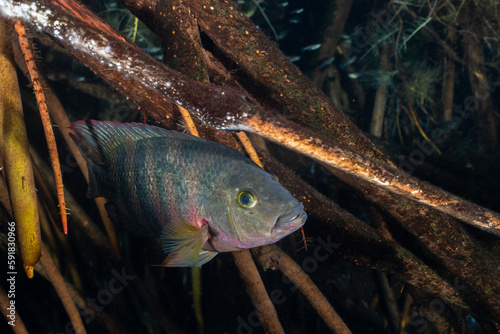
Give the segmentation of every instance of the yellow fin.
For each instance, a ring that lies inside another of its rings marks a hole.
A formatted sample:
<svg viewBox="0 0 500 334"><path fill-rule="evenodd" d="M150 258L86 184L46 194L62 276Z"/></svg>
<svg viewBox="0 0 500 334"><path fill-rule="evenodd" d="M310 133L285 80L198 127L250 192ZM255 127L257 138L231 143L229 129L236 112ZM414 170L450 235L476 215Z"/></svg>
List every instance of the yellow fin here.
<svg viewBox="0 0 500 334"><path fill-rule="evenodd" d="M202 247L209 238L208 229L208 224L200 228L192 225L183 219L179 219L169 224L162 230L161 239L163 251L169 255L161 265L162 266L173 267L198 267L212 258L218 253L212 252L214 256L207 256L206 251L202 251ZM201 256L202 263L200 263L200 254Z"/></svg>

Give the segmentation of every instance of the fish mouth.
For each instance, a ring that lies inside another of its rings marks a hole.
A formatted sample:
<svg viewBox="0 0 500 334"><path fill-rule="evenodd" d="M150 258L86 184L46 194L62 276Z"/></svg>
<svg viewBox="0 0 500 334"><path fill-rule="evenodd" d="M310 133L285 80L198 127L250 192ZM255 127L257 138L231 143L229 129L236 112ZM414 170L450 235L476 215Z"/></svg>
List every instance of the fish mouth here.
<svg viewBox="0 0 500 334"><path fill-rule="evenodd" d="M271 230L272 234L281 234L285 233L288 234L294 231L302 226L305 222L307 218L307 215L302 204L299 204L291 210L280 216L278 218L275 225Z"/></svg>

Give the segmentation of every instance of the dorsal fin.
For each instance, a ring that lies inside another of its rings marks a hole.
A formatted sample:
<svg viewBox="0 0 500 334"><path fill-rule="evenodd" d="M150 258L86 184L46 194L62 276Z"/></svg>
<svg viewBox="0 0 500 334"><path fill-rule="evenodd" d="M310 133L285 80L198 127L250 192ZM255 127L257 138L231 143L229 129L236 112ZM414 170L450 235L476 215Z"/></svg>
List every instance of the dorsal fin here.
<svg viewBox="0 0 500 334"><path fill-rule="evenodd" d="M140 123L118 123L106 121L86 120L73 122L69 128L75 131L77 136L72 136L83 155L99 165L104 165L106 160L106 156L117 147L125 143L148 138L163 137L174 138L180 140L204 141L204 139L175 131L168 130L154 126Z"/></svg>

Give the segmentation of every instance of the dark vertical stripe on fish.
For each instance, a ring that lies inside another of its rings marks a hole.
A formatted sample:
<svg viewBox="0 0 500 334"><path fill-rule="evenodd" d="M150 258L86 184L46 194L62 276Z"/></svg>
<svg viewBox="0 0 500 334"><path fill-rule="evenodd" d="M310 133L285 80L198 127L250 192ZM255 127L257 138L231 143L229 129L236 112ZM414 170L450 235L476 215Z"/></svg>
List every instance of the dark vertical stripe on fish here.
<svg viewBox="0 0 500 334"><path fill-rule="evenodd" d="M126 217L141 217L139 210L138 212L139 205L135 189L135 182L133 172L133 164L135 145L119 145L116 150L118 169L118 183L120 187L120 194L118 197L120 199L119 209L120 213ZM139 229L139 234L144 234L144 230L139 222L129 220L128 223L135 228Z"/></svg>
<svg viewBox="0 0 500 334"><path fill-rule="evenodd" d="M154 181L155 195L158 207L160 211L158 215L159 219L158 223L163 226L167 223L166 214L165 215L166 210L169 210L167 198L168 191L165 187L165 180L164 180L167 176L167 166L165 162L165 157L167 153L167 146L164 140L159 140L155 142L155 149L151 150L151 158L155 163L155 177Z"/></svg>
<svg viewBox="0 0 500 334"><path fill-rule="evenodd" d="M145 165L146 179L148 183L148 187L150 196L151 204L155 218L154 226L161 225L161 221L164 221L159 189L158 190L157 183L157 179L161 177L161 170L157 164L157 160L155 160L155 151L158 151L158 142L156 139L154 147L148 147L147 152L146 150Z"/></svg>
<svg viewBox="0 0 500 334"><path fill-rule="evenodd" d="M137 141L134 152L133 165L133 176L135 183L135 189L138 202L137 212L139 217L141 217L142 223L147 231L159 232L156 215L153 207L151 197L157 195L151 192L151 186L149 176L152 173L154 166L147 163L148 150L151 150L152 140L150 139L142 139L144 140Z"/></svg>
<svg viewBox="0 0 500 334"><path fill-rule="evenodd" d="M124 210L121 208L125 207L124 201L124 197L120 195L124 193L124 188L126 185L122 184L122 181L120 177L124 173L122 159L123 159L122 154L118 154L119 148L118 148L113 152L111 152L109 160L110 162L107 173L108 176L107 181L107 186L109 194L107 197L109 201L113 202L115 206L119 211ZM125 216L129 213L126 211L124 212L115 212L115 214L119 214L120 219L125 219L121 216ZM124 224L129 222L121 221L118 223Z"/></svg>

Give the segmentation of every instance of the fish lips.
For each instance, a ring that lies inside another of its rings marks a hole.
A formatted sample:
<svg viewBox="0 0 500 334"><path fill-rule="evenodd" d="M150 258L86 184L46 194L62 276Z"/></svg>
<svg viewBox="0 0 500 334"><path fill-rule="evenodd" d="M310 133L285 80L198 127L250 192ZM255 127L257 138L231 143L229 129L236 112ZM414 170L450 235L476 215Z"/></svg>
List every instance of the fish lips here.
<svg viewBox="0 0 500 334"><path fill-rule="evenodd" d="M271 229L271 233L274 237L279 235L282 237L293 232L302 226L303 226L307 218L307 215L302 204L299 204L291 210L279 216L274 227Z"/></svg>

